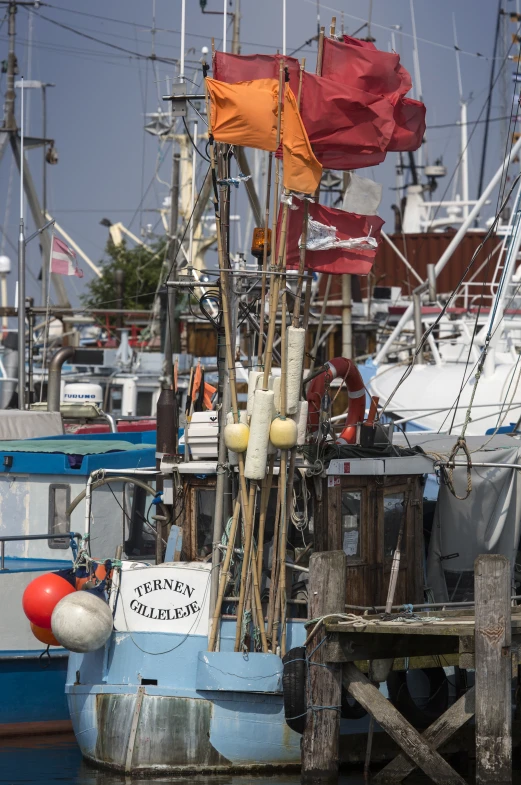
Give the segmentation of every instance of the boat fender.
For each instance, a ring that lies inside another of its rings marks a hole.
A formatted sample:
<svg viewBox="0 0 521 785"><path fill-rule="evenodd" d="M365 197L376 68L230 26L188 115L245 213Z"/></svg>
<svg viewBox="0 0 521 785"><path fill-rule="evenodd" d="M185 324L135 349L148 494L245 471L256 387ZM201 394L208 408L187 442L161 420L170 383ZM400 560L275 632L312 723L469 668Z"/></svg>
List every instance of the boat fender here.
<svg viewBox="0 0 521 785"><path fill-rule="evenodd" d="M411 694L407 681L407 671L391 671L387 679L387 686L389 698L393 704L414 727L419 728L427 727L444 713L448 709L449 695L449 684L445 673L442 667L421 669L429 681L429 698L425 701L417 702Z"/></svg>
<svg viewBox="0 0 521 785"><path fill-rule="evenodd" d="M325 365L325 370L309 383L306 396L309 405L308 424L310 431L315 431L319 428L320 414L327 378L331 381L337 377L342 379L345 383L348 391L349 405L345 426L337 439L337 444L356 444L356 425L365 421L366 395L363 379L354 361L341 357L328 361Z"/></svg>
<svg viewBox="0 0 521 785"><path fill-rule="evenodd" d="M302 734L306 726L307 716L306 683L306 650L303 646L290 649L282 659L283 665L283 674L282 678L284 709L286 723L295 732Z"/></svg>

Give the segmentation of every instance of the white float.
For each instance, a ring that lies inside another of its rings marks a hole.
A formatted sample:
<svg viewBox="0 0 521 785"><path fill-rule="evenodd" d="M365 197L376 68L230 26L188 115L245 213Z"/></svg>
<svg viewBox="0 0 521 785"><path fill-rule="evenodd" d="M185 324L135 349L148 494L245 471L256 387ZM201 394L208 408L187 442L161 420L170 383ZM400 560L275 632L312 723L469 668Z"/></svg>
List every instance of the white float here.
<svg viewBox="0 0 521 785"><path fill-rule="evenodd" d="M104 646L111 634L113 627L112 611L104 600L89 592L80 590L66 596L58 602L52 614L51 621L52 632L61 645L72 652L83 653L94 651Z"/></svg>
<svg viewBox="0 0 521 785"><path fill-rule="evenodd" d="M245 476L250 479L259 480L265 478L270 428L272 419L274 394L272 390L256 390L254 397L252 416L250 424L250 434L245 464Z"/></svg>
<svg viewBox="0 0 521 785"><path fill-rule="evenodd" d="M298 405L300 398L304 357L306 329L290 326L287 329L287 371L286 392L287 390L286 411L287 414L296 414L298 409Z"/></svg>

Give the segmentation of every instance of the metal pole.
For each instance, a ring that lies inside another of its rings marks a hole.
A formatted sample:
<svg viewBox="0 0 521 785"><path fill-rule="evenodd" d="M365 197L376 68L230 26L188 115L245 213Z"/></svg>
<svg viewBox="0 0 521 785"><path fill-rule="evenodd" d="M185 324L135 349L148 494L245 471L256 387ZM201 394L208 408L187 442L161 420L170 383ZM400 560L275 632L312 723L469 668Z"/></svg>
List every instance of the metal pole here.
<svg viewBox="0 0 521 785"><path fill-rule="evenodd" d="M521 137L515 144L490 181L480 197L458 230L447 248L435 265L435 276L438 277L450 259L476 217L501 178L504 174L506 168L517 155L521 149ZM414 307L411 303L400 319L398 323L385 343L376 356L374 361L377 365L383 362L390 348L405 325L412 318ZM425 283L417 288L422 292L426 287Z"/></svg>
<svg viewBox="0 0 521 785"><path fill-rule="evenodd" d="M23 207L24 209L24 100L23 77L22 79L21 96L20 161L20 224L18 246L18 357L18 408L24 411L25 407L25 244Z"/></svg>
<svg viewBox="0 0 521 785"><path fill-rule="evenodd" d="M41 299L42 305L46 305L47 293L47 283L49 272L48 268L50 260L44 252L42 254L42 295ZM44 144L43 149L42 170L43 174L42 211L42 215L46 220L47 198L46 165L46 152ZM43 134L43 139L47 138L46 134L47 130L46 101L46 86L42 84L42 88Z"/></svg>
<svg viewBox="0 0 521 785"><path fill-rule="evenodd" d="M342 278L342 356L350 360L353 356L352 331L352 284L351 275L343 273Z"/></svg>
<svg viewBox="0 0 521 785"><path fill-rule="evenodd" d="M227 43L227 0L223 0L223 36L222 51L226 53Z"/></svg>
<svg viewBox="0 0 521 785"><path fill-rule="evenodd" d="M4 129L12 131L16 130L15 107L15 73L16 67L15 44L15 15L17 11L15 1L9 4L9 22L8 29L9 45L7 67L6 89L4 111Z"/></svg>
<svg viewBox="0 0 521 785"><path fill-rule="evenodd" d="M193 213L195 201L195 191L196 169L197 141L198 143L198 123L195 119L193 130L193 139L194 143L192 153L192 171L191 194L191 202L190 215L194 214ZM193 220L190 224L189 241L189 264L194 266L193 253L193 243L194 237Z"/></svg>
<svg viewBox="0 0 521 785"><path fill-rule="evenodd" d="M182 0L181 13L181 41L180 64L180 81L183 82L184 80L185 56L185 36L186 14L186 0Z"/></svg>

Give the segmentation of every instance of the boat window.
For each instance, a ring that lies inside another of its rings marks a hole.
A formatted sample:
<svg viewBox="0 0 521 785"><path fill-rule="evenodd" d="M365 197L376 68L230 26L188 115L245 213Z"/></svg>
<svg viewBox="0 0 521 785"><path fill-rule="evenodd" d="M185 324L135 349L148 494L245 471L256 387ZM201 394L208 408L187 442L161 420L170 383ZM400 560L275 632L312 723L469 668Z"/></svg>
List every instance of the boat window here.
<svg viewBox="0 0 521 785"><path fill-rule="evenodd" d="M342 490L342 548L348 557L360 557L361 517L362 495L361 491Z"/></svg>
<svg viewBox="0 0 521 785"><path fill-rule="evenodd" d="M109 409L110 413L114 416L121 416L122 412L122 388L119 386L112 386L110 390L110 400Z"/></svg>
<svg viewBox="0 0 521 785"><path fill-rule="evenodd" d="M152 408L153 392L151 391L142 390L137 392L136 415L139 416L152 416Z"/></svg>
<svg viewBox="0 0 521 785"><path fill-rule="evenodd" d="M397 542L401 524L406 513L404 492L394 492L384 496L384 557L392 557L396 549ZM404 554L406 543L405 528L402 537L400 551Z"/></svg>
<svg viewBox="0 0 521 785"><path fill-rule="evenodd" d="M70 519L67 515L67 510L70 504L71 496L70 485L66 484L51 484L49 487L49 534L68 534L70 531ZM49 547L55 549L68 549L70 542L69 537L65 536L64 538L49 540Z"/></svg>

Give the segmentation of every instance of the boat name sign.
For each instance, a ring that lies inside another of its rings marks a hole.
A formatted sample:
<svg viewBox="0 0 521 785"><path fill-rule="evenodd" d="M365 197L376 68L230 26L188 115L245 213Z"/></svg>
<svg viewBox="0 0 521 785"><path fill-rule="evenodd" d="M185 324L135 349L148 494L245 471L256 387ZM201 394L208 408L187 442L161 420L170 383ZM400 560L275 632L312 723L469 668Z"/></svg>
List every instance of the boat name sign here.
<svg viewBox="0 0 521 785"><path fill-rule="evenodd" d="M209 564L194 563L189 565L167 565L159 567L140 565L133 569L123 569L121 579L119 598L115 603L115 628L120 631L143 631L206 635L208 631L208 603L210 568Z"/></svg>

